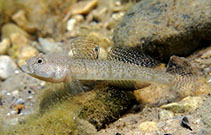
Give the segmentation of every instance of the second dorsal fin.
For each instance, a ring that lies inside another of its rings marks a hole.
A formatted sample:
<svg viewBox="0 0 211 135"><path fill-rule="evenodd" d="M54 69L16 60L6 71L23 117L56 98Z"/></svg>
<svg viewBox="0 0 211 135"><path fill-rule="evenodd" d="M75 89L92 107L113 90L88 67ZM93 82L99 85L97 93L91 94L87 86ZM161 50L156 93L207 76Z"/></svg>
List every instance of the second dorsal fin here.
<svg viewBox="0 0 211 135"><path fill-rule="evenodd" d="M129 63L141 66L148 67L155 67L159 65L160 63L160 62L150 56L147 56L149 55L143 53L143 52L138 51L138 49L133 47L122 47L118 46L120 47L114 47L110 50L108 55L107 58L107 59L112 60L116 60L121 61L125 63Z"/></svg>

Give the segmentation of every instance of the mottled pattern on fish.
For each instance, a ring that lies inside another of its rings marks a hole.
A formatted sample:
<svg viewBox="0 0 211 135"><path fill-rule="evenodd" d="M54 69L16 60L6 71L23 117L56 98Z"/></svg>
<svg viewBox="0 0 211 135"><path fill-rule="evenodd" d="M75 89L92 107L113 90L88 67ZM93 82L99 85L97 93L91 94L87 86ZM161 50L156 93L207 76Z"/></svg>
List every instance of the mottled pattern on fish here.
<svg viewBox="0 0 211 135"><path fill-rule="evenodd" d="M158 66L160 63L160 62L150 56L147 55L142 52L137 51L137 48L131 47L123 47L125 48L118 46L120 47L115 47L111 48L111 49L108 54L107 59L110 60L116 60L121 61L125 63L129 63L141 66L153 68ZM109 81L109 84L123 88L132 89L136 88L136 86L137 83L139 87L137 87L138 88L146 87L147 86L151 84L149 83L144 82L146 83L136 81L128 80L127 81L113 80L114 81Z"/></svg>
<svg viewBox="0 0 211 135"><path fill-rule="evenodd" d="M159 65L160 63L160 62L150 56L147 55L142 52L139 52L137 48L129 47L116 47L112 48L109 52L107 59L110 60L116 60L121 61L126 63L130 63L146 67L155 67Z"/></svg>

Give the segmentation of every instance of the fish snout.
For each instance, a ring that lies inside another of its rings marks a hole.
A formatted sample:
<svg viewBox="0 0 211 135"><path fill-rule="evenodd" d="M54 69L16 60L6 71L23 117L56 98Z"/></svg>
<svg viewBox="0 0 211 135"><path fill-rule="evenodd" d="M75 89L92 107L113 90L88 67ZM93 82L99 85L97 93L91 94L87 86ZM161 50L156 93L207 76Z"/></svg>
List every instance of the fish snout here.
<svg viewBox="0 0 211 135"><path fill-rule="evenodd" d="M27 64L25 64L21 66L21 70L24 72L28 73L29 74L33 73Z"/></svg>

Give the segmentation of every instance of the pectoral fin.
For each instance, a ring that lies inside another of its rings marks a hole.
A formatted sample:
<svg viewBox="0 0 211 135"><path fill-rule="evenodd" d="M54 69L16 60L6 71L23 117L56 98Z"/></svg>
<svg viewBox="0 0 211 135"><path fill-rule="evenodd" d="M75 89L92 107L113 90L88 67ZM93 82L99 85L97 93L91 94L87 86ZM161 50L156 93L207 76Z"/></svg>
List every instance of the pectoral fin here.
<svg viewBox="0 0 211 135"><path fill-rule="evenodd" d="M65 89L69 90L71 94L76 95L80 94L80 93L84 92L83 87L79 80L70 72L67 77L65 83Z"/></svg>

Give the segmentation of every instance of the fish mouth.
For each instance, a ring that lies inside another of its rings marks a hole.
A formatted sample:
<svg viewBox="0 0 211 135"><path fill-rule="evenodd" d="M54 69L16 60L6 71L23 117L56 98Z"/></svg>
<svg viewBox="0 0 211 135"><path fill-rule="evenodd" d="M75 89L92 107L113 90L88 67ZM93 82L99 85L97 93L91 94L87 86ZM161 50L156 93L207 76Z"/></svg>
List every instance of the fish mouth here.
<svg viewBox="0 0 211 135"><path fill-rule="evenodd" d="M33 73L29 66L26 64L25 64L21 66L21 70L24 72L29 73L27 74L32 74Z"/></svg>

